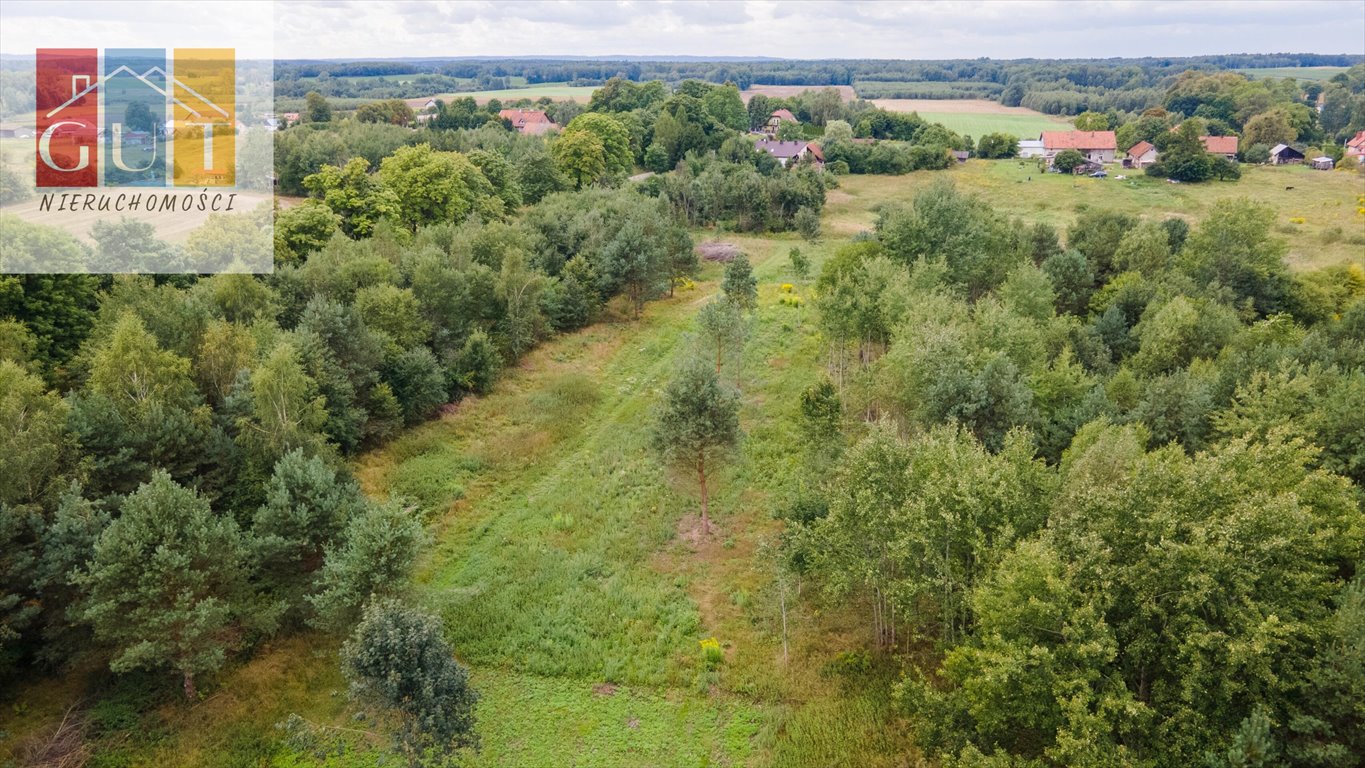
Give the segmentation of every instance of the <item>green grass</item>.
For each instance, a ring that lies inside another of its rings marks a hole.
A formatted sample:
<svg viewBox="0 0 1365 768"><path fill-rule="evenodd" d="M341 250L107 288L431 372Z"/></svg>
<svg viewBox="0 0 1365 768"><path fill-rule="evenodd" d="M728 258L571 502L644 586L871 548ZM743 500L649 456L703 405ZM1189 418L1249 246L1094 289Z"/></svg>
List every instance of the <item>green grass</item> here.
<svg viewBox="0 0 1365 768"><path fill-rule="evenodd" d="M517 88L439 94L422 98L423 100L434 98L449 101L457 98L472 97L481 104L495 98L507 102L524 99L535 100L545 97L558 101L572 100L586 103L597 88L596 86L572 86L560 83L546 83Z"/></svg>
<svg viewBox="0 0 1365 768"><path fill-rule="evenodd" d="M1034 161L971 161L946 173L961 189L981 195L1003 216L1017 217L1027 222L1045 222L1064 231L1086 207L1120 209L1148 219L1183 217L1194 223L1203 218L1218 199L1243 196L1272 207L1275 213L1277 235L1288 242L1290 267L1304 269L1349 262L1365 263L1365 215L1358 213L1360 196L1365 194L1365 176L1349 170L1321 172L1302 166L1244 166L1241 181L1175 185L1132 172L1125 181L1113 177L1125 172L1113 165L1110 178L1098 179L1041 173ZM941 172L920 172L899 176L848 176L841 179L842 188L831 192L825 214L825 229L831 236L846 237L873 226L875 205L890 202L909 203L918 189L946 175ZM1302 225L1291 219L1304 218Z"/></svg>
<svg viewBox="0 0 1365 768"><path fill-rule="evenodd" d="M1329 80L1337 74L1346 71L1347 67L1325 66L1319 67L1287 67L1265 68L1246 68L1231 70L1252 79L1281 78L1293 78L1301 80L1324 81Z"/></svg>
<svg viewBox="0 0 1365 768"><path fill-rule="evenodd" d="M1048 130L1068 130L1073 126L1065 120L1040 114L1035 115L935 112L922 112L918 114L926 121L940 123L956 133L979 138L988 133L1004 133L1027 139L1037 139L1041 132Z"/></svg>

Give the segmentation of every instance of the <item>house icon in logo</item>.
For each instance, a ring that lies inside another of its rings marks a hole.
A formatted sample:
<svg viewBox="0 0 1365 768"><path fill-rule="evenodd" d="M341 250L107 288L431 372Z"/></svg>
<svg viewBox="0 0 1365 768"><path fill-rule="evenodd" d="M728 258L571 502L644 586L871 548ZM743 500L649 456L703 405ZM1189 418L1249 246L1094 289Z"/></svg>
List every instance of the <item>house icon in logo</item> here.
<svg viewBox="0 0 1365 768"><path fill-rule="evenodd" d="M100 144L106 149L103 183L113 186L228 186L235 179L235 62L232 49L177 49L170 68L163 49L113 49L104 51L104 76L97 75L98 57L95 50L39 50L38 55L37 168L38 186L98 186ZM66 97L54 105L57 95Z"/></svg>

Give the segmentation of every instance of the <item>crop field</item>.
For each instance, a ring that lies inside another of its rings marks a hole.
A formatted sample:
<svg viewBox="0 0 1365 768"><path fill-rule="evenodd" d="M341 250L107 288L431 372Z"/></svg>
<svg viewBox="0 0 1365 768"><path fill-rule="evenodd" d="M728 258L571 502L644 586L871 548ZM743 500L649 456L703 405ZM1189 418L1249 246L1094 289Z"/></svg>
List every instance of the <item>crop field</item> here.
<svg viewBox="0 0 1365 768"><path fill-rule="evenodd" d="M987 99L875 99L871 102L887 111L902 112L916 112L925 120L939 123L958 133L978 138L987 133L998 132L1010 134L1022 138L1036 138L1043 130L1069 130L1072 124L1064 118L1044 114L1022 107L1008 107Z"/></svg>
<svg viewBox="0 0 1365 768"><path fill-rule="evenodd" d="M486 103L493 98L508 102L524 99L535 100L545 97L558 101L568 100L587 103L597 86L572 86L561 83L543 83L520 88L436 94L432 96L404 100L411 106L420 108L427 101L433 98L448 101L459 98L472 97L480 104Z"/></svg>
<svg viewBox="0 0 1365 768"><path fill-rule="evenodd" d="M971 161L946 173L960 188L983 196L1002 215L1018 217L1027 222L1044 222L1064 230L1086 206L1138 212L1145 218L1183 217L1194 221L1202 218L1217 199L1245 196L1274 208L1277 234L1288 242L1291 267L1304 269L1348 262L1365 263L1365 214L1359 213L1361 195L1365 195L1365 176L1353 171L1314 171L1304 166L1244 166L1240 181L1179 185L1137 174L1124 179L1095 179L1040 172L1035 161ZM901 176L849 176L841 178L841 188L831 192L826 210L826 229L832 236L845 237L873 226L875 205L888 202L909 203L918 189L943 176L942 172L919 172Z"/></svg>
<svg viewBox="0 0 1365 768"><path fill-rule="evenodd" d="M1318 67L1287 67L1265 68L1250 68L1231 70L1253 79L1278 78L1293 78L1301 80L1326 81L1339 73L1346 71L1347 67L1325 66Z"/></svg>

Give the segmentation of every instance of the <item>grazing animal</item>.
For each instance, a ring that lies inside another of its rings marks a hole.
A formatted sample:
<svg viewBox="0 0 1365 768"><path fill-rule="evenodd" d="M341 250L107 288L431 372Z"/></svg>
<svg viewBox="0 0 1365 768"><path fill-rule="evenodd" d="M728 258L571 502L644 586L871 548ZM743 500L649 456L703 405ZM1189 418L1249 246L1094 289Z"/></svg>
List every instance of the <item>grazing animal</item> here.
<svg viewBox="0 0 1365 768"><path fill-rule="evenodd" d="M1293 190L1296 187L1292 186L1286 186L1285 189L1287 191Z"/></svg>

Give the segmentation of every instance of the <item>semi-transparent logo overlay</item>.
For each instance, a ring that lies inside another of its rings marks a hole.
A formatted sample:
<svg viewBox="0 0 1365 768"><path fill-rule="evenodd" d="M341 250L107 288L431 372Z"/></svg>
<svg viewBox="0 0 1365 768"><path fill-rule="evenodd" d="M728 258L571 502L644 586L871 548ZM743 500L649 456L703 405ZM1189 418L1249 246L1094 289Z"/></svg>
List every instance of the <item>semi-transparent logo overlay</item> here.
<svg viewBox="0 0 1365 768"><path fill-rule="evenodd" d="M0 52L0 166L0 273L253 273L270 272L273 264L273 134L278 125L274 114L273 56L261 56L260 40L272 38L270 3L242 3L235 6L252 14L255 24L226 24L210 33L198 29L194 41L220 37L222 45L177 47L115 46L124 25L110 24L108 47L69 45ZM231 37L249 32L255 58L245 58ZM168 7L160 2L118 4L149 15ZM80 12L85 3L53 4L58 11ZM136 43L145 43L146 34L138 32Z"/></svg>

